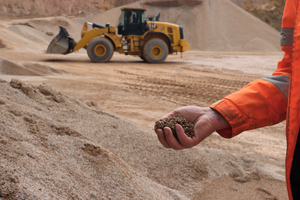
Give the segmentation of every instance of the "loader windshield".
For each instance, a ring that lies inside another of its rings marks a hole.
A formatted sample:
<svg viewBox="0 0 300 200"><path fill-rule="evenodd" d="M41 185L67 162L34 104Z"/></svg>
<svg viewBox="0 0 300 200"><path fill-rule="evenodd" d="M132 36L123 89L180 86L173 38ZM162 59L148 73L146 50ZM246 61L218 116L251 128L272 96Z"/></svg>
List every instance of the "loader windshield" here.
<svg viewBox="0 0 300 200"><path fill-rule="evenodd" d="M118 33L124 35L140 35L144 34L145 30L146 23L145 16L145 10L141 9L123 9L121 14L119 18L118 27Z"/></svg>

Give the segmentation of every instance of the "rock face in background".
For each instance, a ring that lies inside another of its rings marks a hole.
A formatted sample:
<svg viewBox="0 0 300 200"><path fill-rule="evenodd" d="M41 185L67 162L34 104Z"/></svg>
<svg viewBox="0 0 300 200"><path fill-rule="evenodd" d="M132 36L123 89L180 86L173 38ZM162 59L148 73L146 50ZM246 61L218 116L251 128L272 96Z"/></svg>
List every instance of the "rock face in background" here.
<svg viewBox="0 0 300 200"><path fill-rule="evenodd" d="M249 12L274 28L279 31L281 30L281 24L283 11L286 0L230 0L233 2L245 9L245 10Z"/></svg>

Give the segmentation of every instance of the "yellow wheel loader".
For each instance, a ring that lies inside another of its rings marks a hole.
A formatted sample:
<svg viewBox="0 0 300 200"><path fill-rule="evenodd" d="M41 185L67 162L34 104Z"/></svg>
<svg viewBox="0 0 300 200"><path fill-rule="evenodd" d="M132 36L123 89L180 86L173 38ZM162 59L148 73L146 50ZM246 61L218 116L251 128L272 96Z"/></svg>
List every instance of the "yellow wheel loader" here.
<svg viewBox="0 0 300 200"><path fill-rule="evenodd" d="M160 13L155 16L151 16L145 17L146 8L122 8L117 27L114 27L107 23L105 26L89 22L85 22L81 32L81 40L76 43L70 36L65 28L61 27L58 35L52 40L47 49L47 53L68 54L77 51L82 48L85 48L90 59L94 62L107 62L112 58L114 51L127 55L131 55L138 56L145 61L151 63L160 63L164 61L169 53L170 54L186 51L190 49L190 45L186 43L186 41L183 36L183 27L172 23L163 22L159 21ZM91 30L89 30L89 26L92 26Z"/></svg>

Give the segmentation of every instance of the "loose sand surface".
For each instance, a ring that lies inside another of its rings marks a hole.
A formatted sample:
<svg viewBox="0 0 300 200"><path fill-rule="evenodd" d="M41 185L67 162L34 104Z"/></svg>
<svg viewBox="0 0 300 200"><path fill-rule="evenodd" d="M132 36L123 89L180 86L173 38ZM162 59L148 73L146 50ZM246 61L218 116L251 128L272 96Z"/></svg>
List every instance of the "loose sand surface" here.
<svg viewBox="0 0 300 200"><path fill-rule="evenodd" d="M225 139L215 133L196 147L181 151L167 150L159 143L153 130L155 121L177 107L188 105L207 106L227 95L241 88L253 80L271 75L282 56L281 52L258 52L248 53L200 51L194 50L181 54L169 56L165 62L158 65L145 63L138 57L115 54L109 63L101 64L91 62L84 49L69 55L52 55L44 53L48 44L54 36L46 35L47 30L55 34L54 26L43 26L43 24L67 22L71 32L76 30L73 25L82 23L82 19L49 18L30 21L2 20L0 26L0 168L0 198L7 199L188 199L221 200L225 199L248 200L274 199L283 200L287 199L284 172L286 144L285 133L285 122L273 126L245 132L232 139Z"/></svg>
<svg viewBox="0 0 300 200"><path fill-rule="evenodd" d="M195 148L183 151L176 151L164 149L156 138L153 128L155 121L176 107L190 105L207 106L226 95L239 89L252 80L271 74L276 67L276 62L281 58L282 54L253 54L186 52L181 59L179 55L172 55L161 65L146 64L138 58L115 54L111 62L104 64L91 63L85 53L64 56L39 53L20 53L12 51L1 51L2 58L15 61L1 70L8 72L0 76L5 83L1 83L1 96L2 104L1 131L1 158L7 161L2 163L2 168L13 171L14 176L20 176L18 184L20 194L33 192L35 196L43 195L58 198L68 198L76 194L79 198L89 199L84 192L88 191L99 199L111 196L114 199L182 199L186 198L197 199L227 199L249 199L247 194L252 195L251 199L286 199L286 192L284 174L284 163L286 146L284 122L274 126L246 132L232 139L224 139L215 133ZM84 156L84 151L77 152L71 148L84 149L85 145L92 145L92 150L102 149L123 165L117 166L99 161L97 168L111 168L112 171L105 176L116 176L112 183L103 182L103 171L96 171L94 176L89 174L91 169L85 162L95 163L95 155L83 161L78 158ZM25 89L13 89L9 83L13 79L21 79ZM23 63L17 71L25 75L10 75L11 66L15 67L16 62ZM53 173L50 181L51 191L43 179L31 178L38 176L50 176L46 173ZM17 134L30 135L30 147L20 145L24 140ZM138 191L136 181L142 181L148 191ZM39 186L28 186L24 189L21 183L26 184L29 178ZM45 95L39 90L42 86L55 91ZM114 170L124 170L130 178L125 179ZM28 161L21 165L19 157L27 157ZM114 189L107 189L101 184L112 184ZM94 186L85 188L80 185L87 182ZM67 166L53 168L54 165L62 163ZM74 174L74 165L82 170ZM56 172L69 178L57 177ZM61 188L63 183L72 189ZM35 165L29 159L39 160ZM73 153L64 152L66 148ZM10 167L5 162L12 162ZM57 96L51 93L62 93ZM40 164L41 170L35 166ZM22 155L16 154L17 149ZM34 193L31 187L36 187ZM31 168L32 174L27 173ZM22 96L15 99L15 95ZM63 191L57 193L58 188ZM81 166L76 166L73 162Z"/></svg>

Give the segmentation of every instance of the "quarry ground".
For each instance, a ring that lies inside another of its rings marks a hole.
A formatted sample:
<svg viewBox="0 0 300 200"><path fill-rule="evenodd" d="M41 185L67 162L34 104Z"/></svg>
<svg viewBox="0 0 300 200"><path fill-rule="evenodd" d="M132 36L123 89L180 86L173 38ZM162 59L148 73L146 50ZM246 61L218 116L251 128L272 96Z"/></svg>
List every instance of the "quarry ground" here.
<svg viewBox="0 0 300 200"><path fill-rule="evenodd" d="M153 129L155 121L177 107L189 105L208 106L223 97L241 88L253 80L271 75L276 68L277 63L282 57L282 53L246 53L189 51L181 55L170 55L163 64L149 64L144 62L138 57L115 54L109 63L92 63L84 50L68 55L57 55L41 53L31 53L12 51L5 49L0 49L1 57L22 64L27 68L37 73L22 75L22 70L11 68L11 74L6 68L6 75L1 75L2 79L9 81L14 78L36 85L45 83L60 92L80 99L91 105L96 105L101 109L111 112L124 117L147 128ZM240 182L232 182L229 188L225 183L233 179L220 180L216 179L203 193L207 199L218 199L225 191L227 196L234 195L238 200L244 192L255 191L259 188L264 188L265 192L259 190L259 197L269 198L286 199L284 171L284 164L286 147L285 132L285 121L277 125L245 132L230 140L222 138L216 132L211 136L201 143L200 147L219 149L234 153L238 153L255 158L263 163L270 163L270 165L265 165L262 173L268 178L261 181L253 181L242 187ZM215 190L216 187L222 188L212 194L209 190ZM13 75L14 71L21 74Z"/></svg>
<svg viewBox="0 0 300 200"><path fill-rule="evenodd" d="M223 97L241 88L251 81L256 79L271 75L276 68L277 61L281 59L282 53L232 53L190 51L181 55L170 55L164 63L160 64L149 64L144 62L138 57L115 54L110 62L106 63L92 63L84 52L86 50L81 50L81 52L67 55L52 55L43 53L38 54L19 52L2 52L1 55L8 60L13 60L19 63L25 63L27 68L32 70L43 71L37 76L21 76L22 79L32 83L46 83L65 93L87 100L92 101L101 108L116 113L148 127L152 127L154 120L175 108L179 106L191 105L208 106ZM50 75L46 73L46 69L55 69L57 73ZM14 76L6 75L7 80ZM40 69L35 69L38 63Z"/></svg>
<svg viewBox="0 0 300 200"><path fill-rule="evenodd" d="M39 76L21 76L3 75L2 78L9 81L14 77L30 83L45 83L65 94L70 95L96 105L100 108L120 115L148 128L153 128L155 121L177 107L189 105L208 106L225 96L238 90L253 80L271 75L276 68L277 62L282 58L282 53L249 53L189 51L185 53L176 55L170 55L163 64L149 64L142 61L139 57L127 56L115 53L111 61L107 63L92 63L83 49L77 53L66 55L41 54L9 51L0 52L4 58L21 63L25 63L27 67L40 72ZM269 127L250 132L259 134L264 137L262 133L266 132L272 137L276 136L279 142L277 151L274 146L268 148L258 140L250 140L258 145L257 151L284 158L285 150L284 125L280 124L273 127ZM225 144L220 147L225 148L233 144L227 140L222 139L218 141ZM241 134L245 136L238 137L242 142L248 134ZM56 70L52 75L48 75L49 69ZM243 151L242 144L239 151Z"/></svg>

